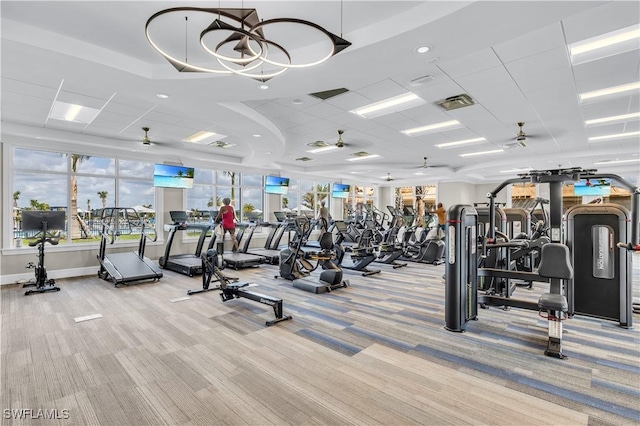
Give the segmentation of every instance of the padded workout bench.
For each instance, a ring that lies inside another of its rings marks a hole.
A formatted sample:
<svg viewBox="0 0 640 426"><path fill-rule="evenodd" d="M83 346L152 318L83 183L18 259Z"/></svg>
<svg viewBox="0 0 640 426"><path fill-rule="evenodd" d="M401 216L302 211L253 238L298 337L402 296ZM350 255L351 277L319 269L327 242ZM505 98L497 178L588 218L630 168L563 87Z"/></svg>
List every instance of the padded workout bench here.
<svg viewBox="0 0 640 426"><path fill-rule="evenodd" d="M568 303L566 298L562 293L561 279L567 281L573 279L573 269L570 262L569 250L567 246L559 243L548 243L542 246L541 255L541 261L538 269L538 273L541 277L550 279L550 293L543 293L539 299L538 306L541 311L547 311L548 327L548 341L545 355L563 359L567 357L562 353L562 322L566 317L568 310Z"/></svg>

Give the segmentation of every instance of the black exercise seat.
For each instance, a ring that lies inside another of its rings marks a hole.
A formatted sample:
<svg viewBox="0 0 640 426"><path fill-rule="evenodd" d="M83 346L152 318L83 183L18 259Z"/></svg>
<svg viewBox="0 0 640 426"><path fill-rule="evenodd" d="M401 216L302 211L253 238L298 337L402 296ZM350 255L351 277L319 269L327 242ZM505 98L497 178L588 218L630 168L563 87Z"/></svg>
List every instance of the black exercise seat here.
<svg viewBox="0 0 640 426"><path fill-rule="evenodd" d="M573 278L573 269L570 262L569 248L566 245L558 243L548 243L542 246L541 253L541 261L538 269L538 273L541 277L545 278L565 280L569 280ZM568 309L568 304L565 296L557 293L545 293L540 298L538 303L541 308L551 310L566 312Z"/></svg>
<svg viewBox="0 0 640 426"><path fill-rule="evenodd" d="M540 309L548 312L549 328L549 335L548 344L545 354L549 356L560 358L567 358L562 352L562 313L568 312L568 302L564 295L557 293L545 293L539 298L538 305ZM539 276L553 280L569 280L573 278L573 269L570 261L569 250L566 245L558 243L548 243L542 246L541 253L541 259L538 271Z"/></svg>

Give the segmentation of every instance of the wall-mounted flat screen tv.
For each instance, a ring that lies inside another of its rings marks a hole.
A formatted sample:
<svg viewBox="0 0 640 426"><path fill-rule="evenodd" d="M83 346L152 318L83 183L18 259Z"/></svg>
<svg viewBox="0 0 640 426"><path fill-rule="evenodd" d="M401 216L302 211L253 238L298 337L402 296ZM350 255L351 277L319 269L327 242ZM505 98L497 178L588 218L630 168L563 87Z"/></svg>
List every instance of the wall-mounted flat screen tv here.
<svg viewBox="0 0 640 426"><path fill-rule="evenodd" d="M286 195L288 193L289 179L284 177L278 176L265 176L265 185L264 187L265 193Z"/></svg>
<svg viewBox="0 0 640 426"><path fill-rule="evenodd" d="M607 178L594 178L592 179L582 179L574 183L574 196L609 196L611 192L611 180Z"/></svg>
<svg viewBox="0 0 640 426"><path fill-rule="evenodd" d="M161 164L155 164L154 169L153 184L155 187L174 188L184 188L188 189L193 187L194 173L194 168L181 166Z"/></svg>
<svg viewBox="0 0 640 426"><path fill-rule="evenodd" d="M335 198L347 198L349 197L350 189L350 185L346 184L342 184L334 183L332 189L332 197Z"/></svg>

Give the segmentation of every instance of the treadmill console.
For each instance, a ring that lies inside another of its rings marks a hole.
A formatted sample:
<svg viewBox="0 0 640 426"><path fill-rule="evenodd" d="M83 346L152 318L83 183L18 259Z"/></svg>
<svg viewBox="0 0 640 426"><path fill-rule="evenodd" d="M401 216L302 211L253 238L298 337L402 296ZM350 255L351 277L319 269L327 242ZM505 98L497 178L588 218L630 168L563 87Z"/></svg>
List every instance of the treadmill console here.
<svg viewBox="0 0 640 426"><path fill-rule="evenodd" d="M336 220L334 222L337 230L342 233L346 233L347 229L348 229L346 224L344 221Z"/></svg>
<svg viewBox="0 0 640 426"><path fill-rule="evenodd" d="M177 226L185 225L188 221L188 216L186 212L184 211L170 211L169 213L174 225L179 225Z"/></svg>

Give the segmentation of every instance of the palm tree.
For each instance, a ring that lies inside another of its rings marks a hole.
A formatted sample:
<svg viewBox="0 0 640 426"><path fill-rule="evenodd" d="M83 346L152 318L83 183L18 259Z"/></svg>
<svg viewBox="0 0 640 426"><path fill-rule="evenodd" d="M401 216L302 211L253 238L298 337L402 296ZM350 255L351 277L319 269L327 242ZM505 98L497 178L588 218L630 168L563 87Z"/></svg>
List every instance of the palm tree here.
<svg viewBox="0 0 640 426"><path fill-rule="evenodd" d="M224 171L222 172L223 176L228 176L230 177L231 185L231 204L235 204L235 182L236 172Z"/></svg>
<svg viewBox="0 0 640 426"><path fill-rule="evenodd" d="M77 165L81 162L89 158L89 156L77 154L71 154L71 168L72 172L70 184L71 188L71 235L71 239L77 239L82 237L77 211L78 206L77 201L77 194L78 190L77 185L77 175L76 177Z"/></svg>
<svg viewBox="0 0 640 426"><path fill-rule="evenodd" d="M32 199L31 198L30 203L31 210L49 210L51 206L47 203L37 201L39 200Z"/></svg>
<svg viewBox="0 0 640 426"><path fill-rule="evenodd" d="M245 203L242 208L242 209L244 213L248 213L254 211L255 209L255 207L250 203Z"/></svg>
<svg viewBox="0 0 640 426"><path fill-rule="evenodd" d="M103 211L106 207L106 200L108 196L108 192L106 191L98 191L97 194L101 200L102 201L102 205Z"/></svg>
<svg viewBox="0 0 640 426"><path fill-rule="evenodd" d="M301 201L302 205L311 209L314 209L314 206L321 201L326 200L328 194L329 188L328 184L323 185L319 183L314 190L309 191L303 195Z"/></svg>
<svg viewBox="0 0 640 426"><path fill-rule="evenodd" d="M17 228L18 210L18 200L20 196L20 191L15 191L13 194L13 213L14 227Z"/></svg>

